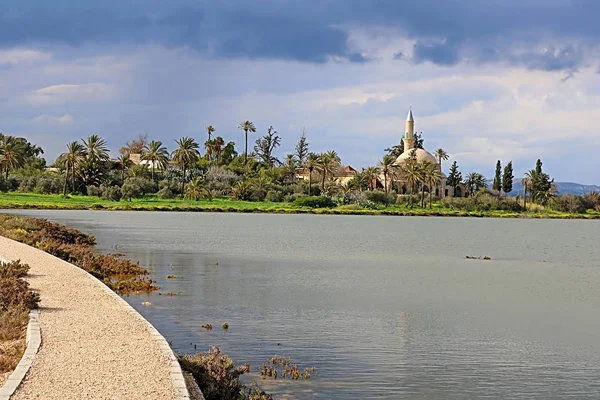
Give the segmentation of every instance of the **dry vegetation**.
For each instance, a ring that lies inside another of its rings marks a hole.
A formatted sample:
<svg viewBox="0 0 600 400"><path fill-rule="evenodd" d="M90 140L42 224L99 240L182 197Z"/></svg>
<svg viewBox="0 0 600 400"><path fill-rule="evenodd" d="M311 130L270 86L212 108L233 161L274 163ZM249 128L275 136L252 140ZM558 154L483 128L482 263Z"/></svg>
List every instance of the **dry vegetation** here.
<svg viewBox="0 0 600 400"><path fill-rule="evenodd" d="M18 261L7 263L0 263L0 385L2 385L19 362L25 350L25 343L26 329L28 322L28 314L30 310L38 307L39 301L39 295L29 290L29 284L23 278L29 270L29 266Z"/></svg>
<svg viewBox="0 0 600 400"><path fill-rule="evenodd" d="M94 249L95 239L76 230L67 228L61 225L50 222L44 219L27 218L9 215L0 215L0 235L42 250L73 264L78 266L102 281L117 293L124 294L139 292L149 292L157 289L152 280L148 278L148 271L136 264L117 255L96 254Z"/></svg>

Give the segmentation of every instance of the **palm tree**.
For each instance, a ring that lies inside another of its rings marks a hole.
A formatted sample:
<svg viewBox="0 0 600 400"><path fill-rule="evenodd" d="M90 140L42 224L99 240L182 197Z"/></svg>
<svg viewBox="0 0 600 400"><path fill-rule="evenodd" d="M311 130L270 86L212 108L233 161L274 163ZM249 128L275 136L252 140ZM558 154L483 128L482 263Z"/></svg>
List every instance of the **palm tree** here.
<svg viewBox="0 0 600 400"><path fill-rule="evenodd" d="M167 168L169 157L168 151L161 141L152 140L147 146L144 146L144 152L141 156L141 159L147 161L151 164L151 175L153 181L154 179L154 174L156 165L163 170Z"/></svg>
<svg viewBox="0 0 600 400"><path fill-rule="evenodd" d="M335 150L331 150L320 155L319 156L317 164L322 174L322 190L325 191L325 182L329 174L333 180L335 173L340 166L341 162L340 158Z"/></svg>
<svg viewBox="0 0 600 400"><path fill-rule="evenodd" d="M411 157L406 160L405 164L398 168L400 174L403 176L404 180L408 182L410 187L410 193L414 194L416 191L418 183L421 182L421 165L417 160L414 150L410 152ZM410 203L412 209L412 197Z"/></svg>
<svg viewBox="0 0 600 400"><path fill-rule="evenodd" d="M307 156L305 164L305 168L308 169L309 173L309 178L308 195L310 198L311 194L312 178L312 174L314 170L317 166L319 158L317 154L311 152Z"/></svg>
<svg viewBox="0 0 600 400"><path fill-rule="evenodd" d="M252 133L256 132L256 128L253 122L247 120L240 123L239 128L245 132L245 152L244 165L248 164L247 163L248 155L248 132L252 132Z"/></svg>
<svg viewBox="0 0 600 400"><path fill-rule="evenodd" d="M25 161L25 153L26 149L23 143L23 141L18 138L11 136L5 136L3 135L0 141L0 174L4 170L6 179L8 179L10 169L22 167Z"/></svg>
<svg viewBox="0 0 600 400"><path fill-rule="evenodd" d="M523 202L523 207L526 212L527 208L527 194L528 190L530 190L533 174L536 172L532 170L533 171L526 172L524 178L522 179L522 183L524 191Z"/></svg>
<svg viewBox="0 0 600 400"><path fill-rule="evenodd" d="M393 156L387 155L382 158L384 159L379 161L379 170L384 177L384 182L385 192L388 193L388 177L392 175L394 173L393 164L395 162L395 158Z"/></svg>
<svg viewBox="0 0 600 400"><path fill-rule="evenodd" d="M484 175L474 172L472 172L467 175L465 182L470 194L472 195L479 190L487 187L486 181Z"/></svg>
<svg viewBox="0 0 600 400"><path fill-rule="evenodd" d="M205 128L208 134L208 139L210 142L211 138L211 134L215 132L217 130L211 125L209 125L205 127Z"/></svg>
<svg viewBox="0 0 600 400"><path fill-rule="evenodd" d="M442 165L442 160L448 160L449 158L449 156L447 152L441 148L438 148L434 153L435 157L438 159L440 171L441 171Z"/></svg>
<svg viewBox="0 0 600 400"><path fill-rule="evenodd" d="M181 167L183 172L182 189L182 193L185 193L186 175L187 167L193 162L197 161L200 154L198 148L199 150L199 145L193 138L189 137L183 137L176 141L178 148L174 151L172 155L172 159Z"/></svg>
<svg viewBox="0 0 600 400"><path fill-rule="evenodd" d="M109 150L104 139L97 135L93 134L86 139L81 139L85 148L85 151L87 159L93 162L104 162L109 160Z"/></svg>
<svg viewBox="0 0 600 400"><path fill-rule="evenodd" d="M429 208L432 209L433 188L441 182L442 176L441 172L438 170L438 166L432 163L425 161L422 166L423 170L424 177L428 184L429 188Z"/></svg>
<svg viewBox="0 0 600 400"><path fill-rule="evenodd" d="M290 182L294 181L296 175L297 167L297 163L296 158L294 154L287 154L286 157L285 161L282 166L284 173L284 179Z"/></svg>
<svg viewBox="0 0 600 400"><path fill-rule="evenodd" d="M212 195L205 181L201 177L196 177L186 187L184 195L184 199L197 201L202 198L206 198L212 201Z"/></svg>
<svg viewBox="0 0 600 400"><path fill-rule="evenodd" d="M371 166L365 169L364 173L366 176L368 180L368 189L371 190L375 190L377 183L377 177L379 174L379 169L376 167Z"/></svg>
<svg viewBox="0 0 600 400"><path fill-rule="evenodd" d="M125 177L125 170L131 166L133 165L133 163L130 158L130 154L128 153L124 153L126 154L122 154L118 159L117 162L121 170L121 182L124 183Z"/></svg>
<svg viewBox="0 0 600 400"><path fill-rule="evenodd" d="M80 143L76 141L73 141L67 144L67 151L59 156L59 161L64 163L65 169L65 181L63 190L63 194L66 195L67 191L67 184L68 180L69 172L72 171L71 177L72 181L72 190L75 191L75 170L78 164L84 159L85 155L85 150L84 146Z"/></svg>

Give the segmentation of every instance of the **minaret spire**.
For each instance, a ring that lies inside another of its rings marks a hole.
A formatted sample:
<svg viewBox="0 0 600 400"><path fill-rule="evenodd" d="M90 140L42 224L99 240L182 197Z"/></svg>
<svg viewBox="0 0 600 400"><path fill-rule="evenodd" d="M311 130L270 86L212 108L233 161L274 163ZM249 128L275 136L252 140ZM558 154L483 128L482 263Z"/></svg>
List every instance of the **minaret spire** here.
<svg viewBox="0 0 600 400"><path fill-rule="evenodd" d="M405 126L405 134L403 139L404 147L404 151L406 152L414 148L415 141L414 136L414 120L412 112L412 108L410 106Z"/></svg>

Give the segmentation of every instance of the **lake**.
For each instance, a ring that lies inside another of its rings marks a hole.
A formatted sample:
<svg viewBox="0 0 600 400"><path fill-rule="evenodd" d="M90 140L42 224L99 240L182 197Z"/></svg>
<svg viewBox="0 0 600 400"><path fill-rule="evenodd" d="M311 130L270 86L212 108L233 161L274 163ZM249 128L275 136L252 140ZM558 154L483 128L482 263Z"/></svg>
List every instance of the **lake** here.
<svg viewBox="0 0 600 400"><path fill-rule="evenodd" d="M177 292L177 296L158 295L130 296L125 299L156 327L179 353L188 353L218 346L240 364L248 362L263 388L283 398L308 399L569 399L600 398L600 221L395 217L78 211L24 211L18 214L44 217L96 236L100 252L120 252L149 269L164 293ZM273 355L287 356L302 368L315 366L319 374L308 381L261 381L256 370ZM465 256L490 256L492 260L469 260ZM206 322L215 325L211 332L201 328ZM225 320L231 325L227 332L220 328Z"/></svg>

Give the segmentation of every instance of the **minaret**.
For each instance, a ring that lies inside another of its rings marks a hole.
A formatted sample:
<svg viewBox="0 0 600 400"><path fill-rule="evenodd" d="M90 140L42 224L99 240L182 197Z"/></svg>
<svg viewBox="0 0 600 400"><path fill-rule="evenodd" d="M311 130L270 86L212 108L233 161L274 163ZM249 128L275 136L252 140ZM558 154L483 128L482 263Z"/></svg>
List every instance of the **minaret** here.
<svg viewBox="0 0 600 400"><path fill-rule="evenodd" d="M404 148L404 152L409 151L414 148L415 143L414 134L414 120L411 108L409 108L409 112L407 118L405 128L405 134L403 138Z"/></svg>

